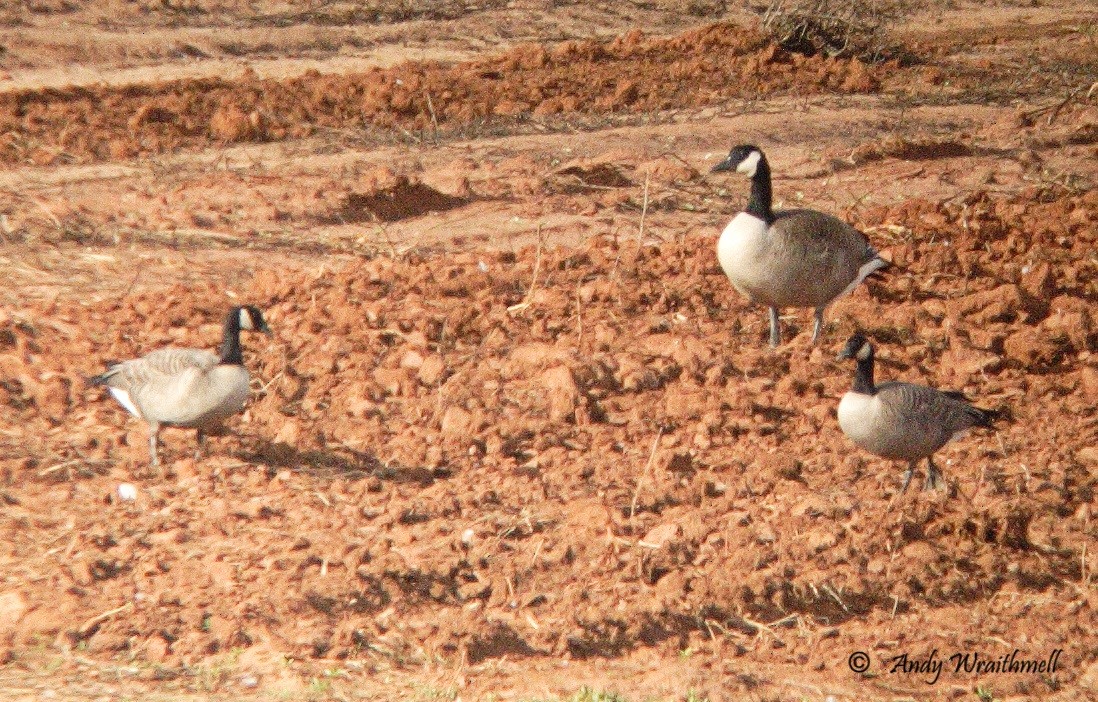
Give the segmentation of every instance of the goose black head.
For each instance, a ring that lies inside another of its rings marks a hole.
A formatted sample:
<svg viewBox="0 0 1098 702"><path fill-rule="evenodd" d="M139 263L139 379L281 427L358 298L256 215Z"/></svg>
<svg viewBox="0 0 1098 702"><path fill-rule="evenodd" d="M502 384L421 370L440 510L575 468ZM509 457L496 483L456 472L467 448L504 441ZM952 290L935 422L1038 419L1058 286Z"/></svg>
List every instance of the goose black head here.
<svg viewBox="0 0 1098 702"><path fill-rule="evenodd" d="M863 361L872 357L873 351L872 345L866 337L860 333L856 333L849 338L841 352L837 355L837 360L841 360L853 358Z"/></svg>
<svg viewBox="0 0 1098 702"><path fill-rule="evenodd" d="M763 155L761 149L753 145L738 145L732 149L726 159L712 168L710 172L718 172L735 171L753 178Z"/></svg>
<svg viewBox="0 0 1098 702"><path fill-rule="evenodd" d="M268 326L260 310L254 306L248 305L236 308L239 321L239 329L244 330L257 331L269 335L273 334L271 330Z"/></svg>

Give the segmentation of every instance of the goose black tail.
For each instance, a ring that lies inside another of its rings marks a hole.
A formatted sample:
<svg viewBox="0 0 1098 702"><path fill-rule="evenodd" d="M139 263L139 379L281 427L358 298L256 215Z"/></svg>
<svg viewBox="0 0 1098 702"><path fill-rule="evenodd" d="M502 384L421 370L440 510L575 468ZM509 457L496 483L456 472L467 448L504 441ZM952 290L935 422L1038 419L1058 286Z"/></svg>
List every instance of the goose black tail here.
<svg viewBox="0 0 1098 702"><path fill-rule="evenodd" d="M1003 418L1003 414L996 410L981 408L973 406L969 406L965 412L974 419L973 426L978 427L991 428L997 420Z"/></svg>
<svg viewBox="0 0 1098 702"><path fill-rule="evenodd" d="M110 376L107 372L100 375L86 378L85 382L87 386L100 386L107 385Z"/></svg>
<svg viewBox="0 0 1098 702"><path fill-rule="evenodd" d="M106 363L108 370L101 374L96 376L86 378L85 381L88 386L101 386L108 385L110 378L116 373L119 362L111 360Z"/></svg>

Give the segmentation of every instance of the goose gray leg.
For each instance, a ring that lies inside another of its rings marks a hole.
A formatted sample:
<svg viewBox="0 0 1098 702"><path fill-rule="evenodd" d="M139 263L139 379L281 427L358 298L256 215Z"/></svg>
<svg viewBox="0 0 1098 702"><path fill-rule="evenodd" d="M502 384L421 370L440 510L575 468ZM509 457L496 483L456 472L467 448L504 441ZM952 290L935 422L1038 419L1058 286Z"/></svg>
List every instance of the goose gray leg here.
<svg viewBox="0 0 1098 702"><path fill-rule="evenodd" d="M158 455L158 433L160 428L159 424L150 424L149 444L150 460L152 466L158 466L160 462Z"/></svg>
<svg viewBox="0 0 1098 702"><path fill-rule="evenodd" d="M813 333L811 341L815 343L819 337L820 333L822 330L824 322L823 321L824 307L819 307L815 309Z"/></svg>
<svg viewBox="0 0 1098 702"><path fill-rule="evenodd" d="M933 462L931 458L928 458L928 463L926 479L924 486L924 490L938 489L944 487L944 480L941 472Z"/></svg>
<svg viewBox="0 0 1098 702"><path fill-rule="evenodd" d="M200 461L203 455L206 441L206 435L202 429L198 427L197 431L196 442L196 447L194 456L196 462Z"/></svg>
<svg viewBox="0 0 1098 702"><path fill-rule="evenodd" d="M769 310L770 332L770 347L777 347L780 343L779 316L779 311L777 307L770 307Z"/></svg>
<svg viewBox="0 0 1098 702"><path fill-rule="evenodd" d="M904 474L901 490L900 492L902 493L906 491L910 483L916 466L916 462L910 462L908 467Z"/></svg>

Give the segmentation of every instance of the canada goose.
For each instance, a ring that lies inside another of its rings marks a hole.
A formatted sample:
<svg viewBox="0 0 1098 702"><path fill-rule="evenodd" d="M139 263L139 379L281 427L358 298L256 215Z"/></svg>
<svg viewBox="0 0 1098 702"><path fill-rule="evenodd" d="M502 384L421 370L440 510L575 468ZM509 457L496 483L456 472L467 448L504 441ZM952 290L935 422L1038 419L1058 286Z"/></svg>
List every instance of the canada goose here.
<svg viewBox="0 0 1098 702"><path fill-rule="evenodd" d="M219 354L197 349L163 348L139 358L110 364L107 371L89 381L92 385L105 385L117 401L132 414L150 425L149 448L152 466L159 465L157 445L158 433L163 425L198 429L197 440L199 451L205 440L204 429L240 411L249 395L249 374L244 366L240 341L241 329L271 333L260 311L253 306L233 307L225 318L223 336Z"/></svg>
<svg viewBox="0 0 1098 702"><path fill-rule="evenodd" d="M921 385L893 381L874 385L874 348L863 334L855 334L847 342L837 359L855 358L857 362L852 389L843 395L838 408L838 421L845 435L861 448L884 458L909 461L901 492L907 489L917 462L923 458L928 460L928 468L924 489L937 488L941 483L941 473L932 460L932 454L973 427L991 427L996 415L993 411L971 406L962 393L943 391Z"/></svg>
<svg viewBox="0 0 1098 702"><path fill-rule="evenodd" d="M890 265L869 243L865 235L836 217L809 209L773 211L770 167L762 151L754 145L741 145L733 148L726 159L714 167L711 172L735 171L746 175L753 180L747 209L735 216L721 234L717 248L718 261L735 288L750 300L768 306L770 321L770 345L775 348L780 342L779 307L815 307L815 317L812 340L816 342L822 329L824 309L834 300L852 290L867 276Z"/></svg>

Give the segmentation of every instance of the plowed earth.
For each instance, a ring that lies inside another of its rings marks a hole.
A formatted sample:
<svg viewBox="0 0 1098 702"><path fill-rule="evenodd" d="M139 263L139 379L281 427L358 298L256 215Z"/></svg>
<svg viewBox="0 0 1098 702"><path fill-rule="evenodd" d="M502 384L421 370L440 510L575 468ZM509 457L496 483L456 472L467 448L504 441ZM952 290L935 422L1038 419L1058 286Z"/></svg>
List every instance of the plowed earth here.
<svg viewBox="0 0 1098 702"><path fill-rule="evenodd" d="M664 698L759 699L966 697L979 686L1001 697L1078 700L1098 688L1098 596L1093 583L1098 442L1098 196L1092 188L1094 101L1040 101L1002 112L916 113L917 127L872 127L873 102L824 114L775 100L774 122L730 123L698 110L734 96L874 91L886 75L932 90L925 71L787 55L750 32L719 23L665 41L630 32L615 41L527 47L465 65L409 64L359 75L190 82L4 93L4 161L38 189L10 190L3 216L6 305L0 314L0 674L12 694L139 695L159 690L208 694L407 699L568 695L581 684ZM846 187L874 194L844 207L896 267L832 307L822 343L809 345L810 311L786 310L782 348L765 347L765 310L747 307L715 264L715 237L747 186L737 179L714 198L700 151L723 148L736 130L794 143L820 134L822 155L775 148L774 164L799 160L800 174L774 186L816 204ZM83 381L110 359L134 357L162 345L214 347L230 299L260 305L276 336L243 338L255 396L196 461L193 431L165 430L163 473L148 468L145 428ZM899 492L902 467L860 452L839 431L834 412L853 369L832 359L847 336L860 328L878 341L878 375L959 390L1003 416L995 431L974 432L939 453L948 490ZM946 674L936 685L887 671L893 656L976 651L990 659L1019 649L1030 659L1064 650L1055 674ZM323 158L321 128L430 133L472 138L444 152L417 142L351 164ZM517 133L547 114L563 123L620 111L640 116L622 132L478 141L486 124L509 118ZM108 175L106 161L156 153L147 175ZM305 156L277 156L265 145L201 155L219 142L275 141ZM318 235L335 228L388 236L374 248ZM237 214L284 223L280 238L260 237ZM512 239L490 230L506 218L540 223ZM417 227L445 229L429 246L410 245ZM847 669L854 650L870 654L871 676ZM694 109L649 128L642 120L667 109ZM134 484L136 500L120 499L119 484ZM231 159L260 165L234 172Z"/></svg>
<svg viewBox="0 0 1098 702"><path fill-rule="evenodd" d="M733 24L718 24L669 39L646 39L638 29L611 42L573 41L549 48L529 44L484 60L454 66L417 62L351 76L323 76L315 71L296 79L190 80L164 84L20 91L0 94L0 160L12 163L52 164L123 158L223 143L296 139L324 130L386 134L395 131L429 133L458 128L487 127L491 120L537 119L567 113L641 112L715 104L733 98L777 93L866 92L878 86L877 71L856 60L844 61L785 53L759 33Z"/></svg>

